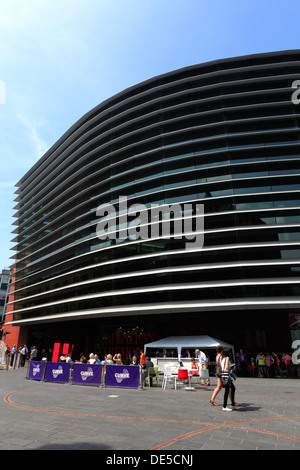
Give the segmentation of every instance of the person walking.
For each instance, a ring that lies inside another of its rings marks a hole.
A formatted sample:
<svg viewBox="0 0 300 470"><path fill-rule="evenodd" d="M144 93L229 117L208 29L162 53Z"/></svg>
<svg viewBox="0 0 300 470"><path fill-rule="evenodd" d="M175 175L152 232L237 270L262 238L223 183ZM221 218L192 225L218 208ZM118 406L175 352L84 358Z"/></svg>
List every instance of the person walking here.
<svg viewBox="0 0 300 470"><path fill-rule="evenodd" d="M214 390L212 396L210 400L211 405L215 406L219 406L215 403L215 399L218 394L221 390L222 389L221 372L221 366L220 362L222 358L223 354L223 347L219 345L216 349L216 354L217 352L216 359L216 372L217 382L217 386Z"/></svg>
<svg viewBox="0 0 300 470"><path fill-rule="evenodd" d="M230 363L229 354L226 350L223 353L222 359L220 359L221 369L221 374L228 373L226 374L230 377L226 385L225 386L223 382L223 386L225 389L223 401L223 411L230 411L230 412L236 407L240 406L240 404L235 402L235 393L236 389L233 380L232 372L235 367L235 365ZM228 408L227 404L229 393L231 393L231 399L233 408Z"/></svg>
<svg viewBox="0 0 300 470"><path fill-rule="evenodd" d="M10 365L12 368L14 361L15 355L17 350L16 349L16 345L14 344L12 349L11 352L11 358Z"/></svg>
<svg viewBox="0 0 300 470"><path fill-rule="evenodd" d="M24 367L25 366L26 358L28 353L28 349L26 345L25 345L21 348L20 352L21 356L21 367Z"/></svg>

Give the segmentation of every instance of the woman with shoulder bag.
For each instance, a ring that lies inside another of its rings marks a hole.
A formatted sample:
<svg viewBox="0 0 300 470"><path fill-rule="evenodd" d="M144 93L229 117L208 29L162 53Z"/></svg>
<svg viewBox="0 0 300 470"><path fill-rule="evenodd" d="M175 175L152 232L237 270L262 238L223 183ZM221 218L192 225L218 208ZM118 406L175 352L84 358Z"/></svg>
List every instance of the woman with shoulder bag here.
<svg viewBox="0 0 300 470"><path fill-rule="evenodd" d="M233 377L231 373L235 366L235 365L230 364L229 355L227 351L224 351L222 358L220 358L221 373L221 377L222 385L225 389L223 401L223 411L232 411L232 408L227 408L227 404L229 393L231 393L231 399L233 408L241 405L235 402L235 392L236 388L233 382Z"/></svg>
<svg viewBox="0 0 300 470"><path fill-rule="evenodd" d="M215 406L219 406L215 403L215 399L218 394L222 388L221 374L221 370L220 359L222 358L223 352L223 347L219 345L218 347L217 345L216 351L217 355L216 356L216 369L217 385L210 400L211 405Z"/></svg>

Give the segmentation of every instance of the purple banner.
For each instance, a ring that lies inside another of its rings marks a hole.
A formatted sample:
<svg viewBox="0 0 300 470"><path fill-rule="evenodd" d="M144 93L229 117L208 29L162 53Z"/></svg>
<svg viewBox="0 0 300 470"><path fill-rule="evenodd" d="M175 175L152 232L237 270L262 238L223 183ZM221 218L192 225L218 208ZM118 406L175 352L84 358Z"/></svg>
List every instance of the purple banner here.
<svg viewBox="0 0 300 470"><path fill-rule="evenodd" d="M105 386L129 387L134 388L139 388L139 366L130 366L110 365L106 365Z"/></svg>
<svg viewBox="0 0 300 470"><path fill-rule="evenodd" d="M102 365L75 363L73 366L73 371L72 384L94 385L101 386L102 369Z"/></svg>
<svg viewBox="0 0 300 470"><path fill-rule="evenodd" d="M71 364L69 363L57 363L47 362L46 370L45 381L58 382L62 382L67 383L69 382L70 374L70 368Z"/></svg>
<svg viewBox="0 0 300 470"><path fill-rule="evenodd" d="M39 361L41 362L35 361L30 361L28 376L27 378L41 381L43 378L45 363L44 361Z"/></svg>

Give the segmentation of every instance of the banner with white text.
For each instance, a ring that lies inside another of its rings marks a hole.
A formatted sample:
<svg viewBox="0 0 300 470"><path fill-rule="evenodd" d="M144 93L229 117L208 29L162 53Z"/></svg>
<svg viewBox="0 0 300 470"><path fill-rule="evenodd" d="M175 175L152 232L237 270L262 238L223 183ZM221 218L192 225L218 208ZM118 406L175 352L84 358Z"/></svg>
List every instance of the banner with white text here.
<svg viewBox="0 0 300 470"><path fill-rule="evenodd" d="M27 378L34 380L38 380L39 381L43 380L44 369L45 367L45 362L43 361L30 361L28 374Z"/></svg>
<svg viewBox="0 0 300 470"><path fill-rule="evenodd" d="M140 384L139 366L134 366L112 365L106 365L105 386L127 387L134 388L138 388Z"/></svg>
<svg viewBox="0 0 300 470"><path fill-rule="evenodd" d="M92 385L101 386L102 369L102 365L75 363L73 366L73 371L72 384Z"/></svg>
<svg viewBox="0 0 300 470"><path fill-rule="evenodd" d="M70 369L71 365L70 363L66 363L48 362L46 368L45 381L58 382L68 383L70 379Z"/></svg>

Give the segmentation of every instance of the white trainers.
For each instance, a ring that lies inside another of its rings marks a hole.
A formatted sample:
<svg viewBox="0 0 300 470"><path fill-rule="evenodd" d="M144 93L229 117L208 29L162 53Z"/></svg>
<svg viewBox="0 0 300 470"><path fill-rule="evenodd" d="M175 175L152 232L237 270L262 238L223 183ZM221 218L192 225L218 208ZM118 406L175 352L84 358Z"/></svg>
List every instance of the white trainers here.
<svg viewBox="0 0 300 470"><path fill-rule="evenodd" d="M227 407L223 407L223 411L227 411L231 412L232 410L232 409Z"/></svg>

